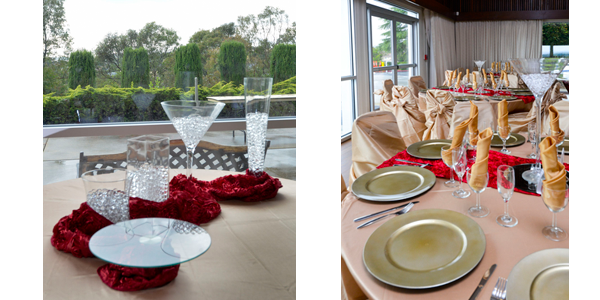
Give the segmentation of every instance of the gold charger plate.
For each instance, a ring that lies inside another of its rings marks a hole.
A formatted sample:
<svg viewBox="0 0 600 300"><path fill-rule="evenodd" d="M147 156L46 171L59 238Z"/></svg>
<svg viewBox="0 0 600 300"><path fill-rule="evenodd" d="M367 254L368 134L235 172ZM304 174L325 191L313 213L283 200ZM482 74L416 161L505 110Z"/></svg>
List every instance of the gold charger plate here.
<svg viewBox="0 0 600 300"><path fill-rule="evenodd" d="M362 199L374 201L396 201L411 198L426 192L435 184L436 178L434 173L424 168L412 166L395 166L385 168L377 169L362 175L352 185L352 191L355 196Z"/></svg>
<svg viewBox="0 0 600 300"><path fill-rule="evenodd" d="M569 299L569 249L563 248L557 248L555 249L547 249L536 252L525 257L513 268L508 278L507 289L507 300L520 300L524 299L537 300L541 299L548 300Z"/></svg>
<svg viewBox="0 0 600 300"><path fill-rule="evenodd" d="M427 89L420 89L419 92L421 93L425 93L429 90Z"/></svg>
<svg viewBox="0 0 600 300"><path fill-rule="evenodd" d="M463 214L453 211L441 209L425 209L410 212L394 218L383 224L373 232L367 241L363 253L363 261L368 271L377 279L392 286L411 289L425 289L445 285L462 277L471 271L481 260L485 251L486 241L484 232L476 222Z"/></svg>
<svg viewBox="0 0 600 300"><path fill-rule="evenodd" d="M509 88L510 91L515 92L527 92L531 93L532 92L528 89L524 88Z"/></svg>
<svg viewBox="0 0 600 300"><path fill-rule="evenodd" d="M490 100L500 101L505 100L509 101L516 100L520 100L517 97L513 96L503 95L499 95L501 96L492 96L491 95Z"/></svg>
<svg viewBox="0 0 600 300"><path fill-rule="evenodd" d="M529 92L513 92L513 95L518 96L533 96L533 93Z"/></svg>
<svg viewBox="0 0 600 300"><path fill-rule="evenodd" d="M451 89L450 88L449 86L437 86L436 89L447 90Z"/></svg>
<svg viewBox="0 0 600 300"><path fill-rule="evenodd" d="M431 140L426 140L411 144L407 149L407 153L414 157L426 159L441 159L441 148L446 145L451 145L452 140L446 139L433 139Z"/></svg>
<svg viewBox="0 0 600 300"><path fill-rule="evenodd" d="M474 96L456 96L453 98L457 101L481 101L482 99L482 98Z"/></svg>
<svg viewBox="0 0 600 300"><path fill-rule="evenodd" d="M506 143L506 147L512 147L521 145L525 143L526 141L525 137L517 133L511 133L511 136L507 139ZM490 146L493 147L503 147L503 143L499 136L495 133L492 139Z"/></svg>

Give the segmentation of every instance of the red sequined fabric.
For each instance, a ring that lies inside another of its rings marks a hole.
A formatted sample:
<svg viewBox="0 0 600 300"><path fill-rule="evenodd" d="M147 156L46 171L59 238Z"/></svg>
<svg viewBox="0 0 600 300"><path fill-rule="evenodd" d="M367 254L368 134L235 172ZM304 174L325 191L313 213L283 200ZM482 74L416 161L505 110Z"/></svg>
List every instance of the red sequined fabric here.
<svg viewBox="0 0 600 300"><path fill-rule="evenodd" d="M147 218L154 217L178 219L198 225L209 222L220 214L221 210L218 201L234 199L249 202L259 201L274 198L282 186L281 182L265 173L257 177L247 172L246 174L238 175L229 175L210 181L200 181L193 177L189 178L182 174L175 176L169 184L169 198L163 202L157 202L131 197L129 203L130 219ZM89 248L89 240L94 233L106 226L113 223L96 212L84 202L79 209L75 210L68 216L61 218L54 228L50 243L58 250L70 253L76 257L94 257ZM179 266L164 268L153 268L149 269L124 267L111 264L107 264L98 269L98 273L103 282L113 289L124 291L133 291L161 286L173 280L177 275Z"/></svg>
<svg viewBox="0 0 600 300"><path fill-rule="evenodd" d="M449 178L450 168L446 166L441 159L436 160L420 159L412 156L405 150L385 161L376 168L381 168L390 167L394 165L415 165L394 160L396 159L409 160L415 162L431 164L425 168L433 172L437 177L444 178ZM504 154L497 151L489 150L488 171L489 176L488 187L496 189L497 187L497 167L501 165L506 165L513 166L530 163L535 163L535 159L522 158ZM538 194L526 192L515 188L515 191L530 195L541 196ZM471 151L473 150L468 150L467 154L469 158L475 154ZM569 164L564 163L566 170L569 170ZM463 176L462 182L466 182L466 176ZM468 167L472 166L473 162L469 162Z"/></svg>

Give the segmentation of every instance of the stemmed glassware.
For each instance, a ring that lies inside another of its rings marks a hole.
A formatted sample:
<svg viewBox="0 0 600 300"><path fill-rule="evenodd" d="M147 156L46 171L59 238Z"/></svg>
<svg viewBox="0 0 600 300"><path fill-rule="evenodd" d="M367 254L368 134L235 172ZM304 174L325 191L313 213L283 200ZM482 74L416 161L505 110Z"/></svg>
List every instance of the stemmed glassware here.
<svg viewBox="0 0 600 300"><path fill-rule="evenodd" d="M502 165L497 168L497 185L498 191L502 198L504 202L504 214L497 217L496 222L500 225L504 227L514 227L518 222L517 218L509 215L508 210L508 203L513 193L515 185L515 173L513 168L507 165Z"/></svg>
<svg viewBox="0 0 600 300"><path fill-rule="evenodd" d="M506 148L506 141L510 138L511 134L511 127L509 126L503 127L499 125L498 124L497 131L498 135L500 139L501 139L503 143L503 147L500 151L500 152L505 154L509 154L512 152L507 149Z"/></svg>
<svg viewBox="0 0 600 300"><path fill-rule="evenodd" d="M481 205L480 195L486 188L488 183L489 177L488 173L476 175L472 174L473 169L467 170L467 181L469 186L473 191L476 195L476 205L469 208L468 213L470 216L479 218L487 216L489 213L489 209Z"/></svg>
<svg viewBox="0 0 600 300"><path fill-rule="evenodd" d="M175 128L181 137L186 147L187 153L187 163L186 176L189 177L191 176L193 154L196 147L225 105L220 102L212 101L175 100L171 101L164 101L161 104L167 115L172 122Z"/></svg>
<svg viewBox="0 0 600 300"><path fill-rule="evenodd" d="M567 237L567 233L564 230L557 226L556 214L564 210L568 202L569 194L569 189L568 184L565 189L554 189L542 188L542 196L544 203L547 207L553 214L552 225L544 227L542 231L545 237L551 240L555 241L559 241L563 240Z"/></svg>
<svg viewBox="0 0 600 300"><path fill-rule="evenodd" d="M510 60L511 65L523 81L535 96L535 102L537 110L536 120L535 124L537 125L535 139L536 137L536 158L538 162L533 170L525 171L522 176L525 180L530 181L542 175L543 171L539 162L540 158L539 151L539 142L541 138L541 129L542 125L541 114L541 104L544 95L568 63L570 61L565 58L517 58Z"/></svg>
<svg viewBox="0 0 600 300"><path fill-rule="evenodd" d="M442 160L445 164L450 170L450 180L447 181L443 184L447 187L453 188L458 186L459 184L458 182L454 180L454 175L452 161L447 161L443 158L443 154L444 152L449 150L451 146L452 145L446 145L441 148L442 158Z"/></svg>
<svg viewBox="0 0 600 300"><path fill-rule="evenodd" d="M459 178L459 189L454 191L452 195L457 198L467 198L471 193L462 189L462 179L465 173L467 167L466 148L465 146L461 145L462 146L452 149L452 164L455 171Z"/></svg>
<svg viewBox="0 0 600 300"><path fill-rule="evenodd" d="M487 61L483 60L477 60L473 62L477 65L477 66L479 70L480 75L481 73L481 69L484 64Z"/></svg>
<svg viewBox="0 0 600 300"><path fill-rule="evenodd" d="M536 125L534 122L530 122L528 125L528 138L532 146L532 153L526 156L528 158L534 159L537 158L535 149L537 140L536 137Z"/></svg>
<svg viewBox="0 0 600 300"><path fill-rule="evenodd" d="M469 158L468 151L467 152L468 161L473 162L476 160L476 153L478 137L478 134L467 131L465 134L466 139L465 143L469 146L470 146L472 155Z"/></svg>

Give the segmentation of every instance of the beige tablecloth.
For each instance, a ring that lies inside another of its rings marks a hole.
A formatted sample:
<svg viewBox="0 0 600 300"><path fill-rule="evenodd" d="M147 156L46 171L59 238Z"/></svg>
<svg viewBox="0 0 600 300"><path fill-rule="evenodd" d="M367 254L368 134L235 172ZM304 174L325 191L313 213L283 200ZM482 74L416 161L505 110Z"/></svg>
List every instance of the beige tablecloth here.
<svg viewBox="0 0 600 300"><path fill-rule="evenodd" d="M56 250L50 243L52 229L61 217L68 215L83 202L85 195L82 179L74 179L44 186L43 271L44 299L248 299L295 299L296 285L296 181L280 179L283 185L275 199L252 203L230 200L220 202L222 212L217 218L202 226L212 237L212 246L206 253L195 259L180 266L179 273L175 280L162 287L134 292L122 292L111 289L102 282L97 274L96 270L107 262L94 258L77 258L70 254ZM210 180L226 175L236 173L223 171L194 170L193 175L200 180ZM177 175L172 169L171 176Z"/></svg>
<svg viewBox="0 0 600 300"><path fill-rule="evenodd" d="M544 237L541 231L543 227L552 224L552 214L546 207L540 197L515 192L509 202L509 214L518 218L518 226L511 228L500 227L496 222L496 217L503 214L504 209L502 200L496 189L488 188L481 195L481 203L490 209L490 214L483 218L473 218L482 228L486 237L486 249L483 259L470 273L454 282L440 287L422 290L412 290L393 287L379 281L369 273L364 265L362 256L364 245L371 234L386 221L380 222L361 229L355 229L360 223L352 222L354 218L399 205L398 202L386 203L361 200L350 194L342 201L341 224L342 255L350 271L363 291L372 300L391 299L468 299L476 288L482 276L493 264L497 264L497 268L479 295L477 299L489 299L496 281L500 277L507 278L514 266L526 256L542 249L557 248L569 248L569 239L559 242L552 241ZM454 189L443 186L446 179L438 178L434 187L424 195L413 199L421 202L413 206L413 211L433 208L453 210L467 215L467 209L475 204L475 193L465 199L454 198L451 194ZM569 233L569 205L565 210L557 215L558 225ZM515 156L523 157L531 152L531 145L527 143L521 146L509 148ZM467 185L463 182L463 188L469 190ZM564 161L568 163L567 154ZM491 148L498 152L499 148Z"/></svg>

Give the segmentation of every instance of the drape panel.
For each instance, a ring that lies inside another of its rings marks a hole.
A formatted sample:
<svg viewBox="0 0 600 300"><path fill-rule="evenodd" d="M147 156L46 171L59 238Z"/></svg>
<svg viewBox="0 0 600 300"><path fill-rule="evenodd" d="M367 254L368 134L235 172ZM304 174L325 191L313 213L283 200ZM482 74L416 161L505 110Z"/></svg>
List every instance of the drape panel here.
<svg viewBox="0 0 600 300"><path fill-rule="evenodd" d="M444 82L444 71L452 69L453 70L458 67L455 41L456 43L454 21L446 18L441 15L424 8L426 23L428 26L427 30L429 33L430 57L429 70L430 78L429 86L434 87L439 85Z"/></svg>
<svg viewBox="0 0 600 300"><path fill-rule="evenodd" d="M491 62L500 61L506 61L512 58L541 58L542 38L542 32L543 20L530 20L528 21L493 21L471 22L455 22L456 36L456 41L457 67L464 67L472 70L476 67L473 61L481 59L486 61L484 68L490 68Z"/></svg>

